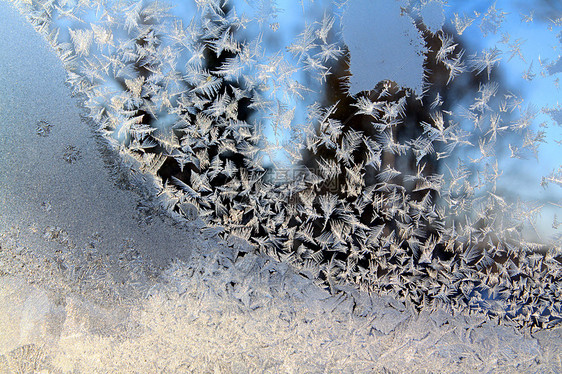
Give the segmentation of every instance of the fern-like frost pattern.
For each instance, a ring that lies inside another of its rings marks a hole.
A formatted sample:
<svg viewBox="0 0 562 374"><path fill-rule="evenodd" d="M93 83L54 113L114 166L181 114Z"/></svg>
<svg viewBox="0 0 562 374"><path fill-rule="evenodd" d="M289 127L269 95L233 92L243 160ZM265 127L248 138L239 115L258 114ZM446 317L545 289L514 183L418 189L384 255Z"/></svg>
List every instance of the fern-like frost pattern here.
<svg viewBox="0 0 562 374"><path fill-rule="evenodd" d="M283 31L272 2L258 1L255 13L238 11L235 4L220 0L197 0L191 20L174 17L161 2L85 2L33 0L19 3L35 27L48 38L68 70L68 83L83 99L84 105L107 145L120 154L133 179L151 187L154 198L178 221L193 221L195 212L227 240L245 239L263 253L288 263L335 294L346 283L367 291L391 296L422 312L445 306L454 311L471 310L520 326L551 327L562 320L561 287L562 256L559 241L545 242L529 239L524 227L534 227L538 208L503 197L496 186L502 173L496 154L502 146L516 159L535 157L545 135L533 125L539 113L496 81L495 69L501 60L522 59L519 40L505 42L506 52L495 48L468 55L460 45L459 36L475 21L484 36L497 34L507 13L493 5L484 14L456 15L452 23L456 31L445 31L441 1L372 1L326 2L323 14L314 22L306 23L284 51L272 52L263 40ZM370 47L353 15L367 10L366 17L377 10L381 22L370 26L379 37L389 37L383 18L402 33L374 51L376 58L363 55L357 48ZM452 104L462 82L472 79L475 83L456 105ZM79 150L68 146L63 157L71 164L80 160ZM543 184L561 184L559 170L543 178ZM45 121L37 124L37 134L46 137L51 129ZM317 9L314 2L302 1L303 11ZM45 233L50 239L62 238L55 229ZM549 114L557 120L560 110L551 108ZM513 134L524 141L507 144ZM552 75L557 64L544 65ZM560 19L551 26L559 31Z"/></svg>

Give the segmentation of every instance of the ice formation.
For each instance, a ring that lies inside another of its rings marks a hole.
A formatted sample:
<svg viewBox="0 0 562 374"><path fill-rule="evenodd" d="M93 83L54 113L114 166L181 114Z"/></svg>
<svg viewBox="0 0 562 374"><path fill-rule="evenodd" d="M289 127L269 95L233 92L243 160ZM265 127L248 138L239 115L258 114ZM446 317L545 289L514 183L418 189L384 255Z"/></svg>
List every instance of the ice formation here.
<svg viewBox="0 0 562 374"><path fill-rule="evenodd" d="M335 17L326 12L318 22L308 25L287 49L290 55L260 53L261 31L252 40L250 32L242 32L250 21L232 5L218 1L203 1L187 28L158 3L138 2L111 5L38 2L26 6L34 26L46 34L64 62L74 92L80 94L91 119L96 122L108 146L119 151L125 169L131 169L131 178L178 220L185 220L185 206L195 206L206 223L220 227L223 236L244 238L263 252L294 265L332 289L336 284L355 283L363 289L392 295L421 309L434 304L485 311L491 317L516 321L522 325L551 326L560 320L557 285L561 265L559 244L530 242L519 228L527 220L533 225L532 211L519 204L519 208L495 191L500 174L494 150L501 145L499 132L526 132L524 144L508 144L514 158L536 151L544 136L532 130L534 111L521 109L518 97L501 89L488 73L495 62L475 55L468 63L451 34L424 32L424 42L432 45L425 52L426 95L421 98L415 88L400 87L405 82L386 80L355 97L333 86L339 80L350 83L366 70L354 68L354 49L351 45L351 78L346 70L342 46L335 28ZM326 80L327 97L308 106L308 124L282 148L294 158L292 169L272 168L263 163L263 156L275 147L260 130L261 120L272 120L275 129L293 126L294 115L285 100L289 94L307 104L304 94L307 89L295 72ZM413 4L398 2L364 12L397 18L398 39L407 34L409 42L418 45L412 55L420 57L421 32L411 21L420 10ZM455 90L456 78L470 73L470 65L479 84L465 108L453 108L446 97ZM350 43L362 40L352 27L368 23L345 20L358 14L363 2L350 2L342 21ZM486 36L506 15L493 5L482 17L480 27ZM58 25L69 13L78 19L90 16L95 9L94 22ZM66 148L64 159L73 163L80 158L77 148ZM270 178L284 172L294 175L281 183ZM392 56L389 48L381 48L380 56ZM513 123L506 127L499 124L510 119Z"/></svg>
<svg viewBox="0 0 562 374"><path fill-rule="evenodd" d="M526 230L535 226L538 208L502 195L502 159L495 155L508 150L515 159L537 155L545 136L535 125L538 113L497 82L497 63L518 55L519 43L509 41L475 54L464 53L459 37L476 19L483 35L495 35L507 14L497 5L474 17L454 15L455 34L424 13L442 3L401 1L367 12L392 17L409 36L388 40L374 59L356 51L362 46L375 47L346 25L354 25L349 17L369 7L363 2L329 3L318 12L317 3L302 1L303 13L319 15L285 49L275 54L261 46L285 27L276 22L273 2L260 2L255 13L222 1L199 1L184 21L172 16L169 9L158 2L82 2L56 1L14 1L54 48L67 71L56 70L56 83L65 79L82 104L97 135L90 136L67 92L50 90L52 85L28 64L12 65L16 57L3 59L6 75L38 98L33 111L18 107L18 98L30 95L24 91L2 96L13 126L3 126L2 163L19 167L2 174L2 285L6 315L19 317L21 329L5 328L15 338L1 351L0 368L34 365L33 370L109 370L181 371L192 370L249 371L267 368L280 371L402 370L559 370L559 327L528 339L517 328L553 328L561 320L560 283L561 259L559 242L534 241ZM387 47L412 41L414 53L404 57L416 70L415 79L387 70L378 57L396 58ZM289 154L294 165L284 169L263 161L279 149ZM177 344L194 329L205 330L206 344L193 337L187 345L201 349L185 352ZM365 87L353 83L369 70L359 66L370 58L382 75L371 74ZM289 130L290 137L276 143L265 135L264 123L276 134ZM151 362L121 359L127 350L141 351ZM559 171L542 179L545 186L558 184ZM238 350L222 350L225 335ZM1 50L14 50L6 37ZM553 32L559 32L560 20L553 20ZM87 361L108 354L106 362ZM318 360L323 352L331 352L329 360ZM50 350L38 342L56 342ZM412 360L398 362L407 351ZM543 111L556 118L556 108ZM323 337L310 339L311 330ZM26 290L19 298L13 289ZM173 347L162 355L161 346ZM240 331L253 331L250 339Z"/></svg>

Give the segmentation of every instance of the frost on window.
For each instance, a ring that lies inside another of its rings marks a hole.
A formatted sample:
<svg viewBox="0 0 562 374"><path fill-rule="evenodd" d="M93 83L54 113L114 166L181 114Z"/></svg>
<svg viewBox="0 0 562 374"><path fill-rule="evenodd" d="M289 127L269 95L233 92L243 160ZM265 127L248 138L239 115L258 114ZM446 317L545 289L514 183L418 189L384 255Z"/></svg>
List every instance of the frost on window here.
<svg viewBox="0 0 562 374"><path fill-rule="evenodd" d="M11 165L0 173L0 271L5 297L15 301L7 315L23 314L23 329L9 329L0 357L0 367L84 371L112 367L116 371L176 372L193 371L245 372L257 367L275 371L339 371L351 362L357 372L422 370L559 372L560 280L562 268L561 240L560 79L562 11L557 2L477 2L433 0L371 0L277 1L273 0L121 1L12 0L36 31L25 34L29 41L41 34L56 53L55 63L33 66L29 58L18 65L6 58L0 64L13 90L1 85L1 163ZM128 363L112 356L102 363L87 360L107 345L153 358ZM292 342L311 338L310 330L335 343L334 360L323 362L326 347L315 340L298 359L285 353L303 351ZM16 13L8 13L4 54L15 49ZM253 355L228 356L226 350L238 352L242 346L252 347ZM38 343L40 335L59 343L56 351ZM431 352L406 363L400 358L415 351ZM35 95L33 110L22 110L18 103ZM217 346L226 335L233 345L222 351ZM165 346L177 361L158 355ZM56 66L47 80L42 65ZM185 336L195 351L184 355ZM71 89L82 112L65 95ZM242 338L242 331L252 331L253 339ZM526 329L540 334L524 339ZM13 293L19 287L25 290L20 298Z"/></svg>

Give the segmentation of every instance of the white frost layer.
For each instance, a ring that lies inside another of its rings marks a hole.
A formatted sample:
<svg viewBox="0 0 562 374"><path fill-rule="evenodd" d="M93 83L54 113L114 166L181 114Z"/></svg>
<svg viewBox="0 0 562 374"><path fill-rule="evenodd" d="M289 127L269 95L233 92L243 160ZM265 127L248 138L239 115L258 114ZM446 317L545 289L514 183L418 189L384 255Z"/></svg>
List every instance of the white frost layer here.
<svg viewBox="0 0 562 374"><path fill-rule="evenodd" d="M33 231L19 240L28 247L38 249L44 245L43 236L49 237L71 235L73 243L66 243L77 248L94 248L111 256L119 246L134 246L151 256L152 261L161 266L166 266L166 258L172 256L189 257L189 246L183 241L184 233L154 217L150 221L150 208L144 206L135 193L117 188L110 178L91 130L81 119L76 100L71 98L70 91L65 85L65 72L61 62L42 37L34 31L21 15L6 2L0 2L0 30L3 36L0 42L0 228L6 229L12 226L33 227ZM40 136L38 126L48 127Z"/></svg>
<svg viewBox="0 0 562 374"><path fill-rule="evenodd" d="M34 368L38 370L47 368L64 372L106 372L110 373L159 372L174 373L197 372L245 373L250 372L359 372L411 373L432 372L448 373L469 372L514 373L531 372L559 372L562 368L558 359L562 340L561 329L541 332L536 337L526 337L513 328L462 315L454 316L442 310L416 315L390 298L374 298L349 290L333 296L317 289L312 282L292 272L287 265L270 261L264 256L251 253L235 259L237 250L218 243L212 238L193 236L189 240L214 246L188 263L177 262L161 275L143 297L125 298L119 303L100 305L92 300L85 291L68 293L61 299L53 290L44 313L30 306L35 303L45 305L46 292L36 286L25 285L18 277L2 278L4 292L0 297L0 315L10 313L16 327L21 326L21 339L28 345L15 348L0 358L0 365L14 365L17 360L31 361L35 355Z"/></svg>
<svg viewBox="0 0 562 374"><path fill-rule="evenodd" d="M362 91L373 89L378 82L385 80L390 80L395 82L400 86L411 88L417 95L421 95L423 90L423 77L424 47L423 40L412 19L406 15L401 16L401 6L405 5L403 1L387 0L351 0L343 18L343 36L351 54L350 68L352 75L350 79L350 93L355 94Z"/></svg>

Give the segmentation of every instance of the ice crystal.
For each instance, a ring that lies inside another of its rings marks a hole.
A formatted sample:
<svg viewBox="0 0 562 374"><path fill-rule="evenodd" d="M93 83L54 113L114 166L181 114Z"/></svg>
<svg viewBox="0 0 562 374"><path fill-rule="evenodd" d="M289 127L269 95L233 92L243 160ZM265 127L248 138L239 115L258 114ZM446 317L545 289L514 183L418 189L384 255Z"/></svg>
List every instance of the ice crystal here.
<svg viewBox="0 0 562 374"><path fill-rule="evenodd" d="M79 149L75 146L71 145L65 147L64 151L63 158L67 163L72 164L79 160L81 157L81 153Z"/></svg>
<svg viewBox="0 0 562 374"><path fill-rule="evenodd" d="M496 152L509 150L515 159L537 154L544 135L531 129L538 113L498 83L495 69L503 55L526 61L522 54L523 40L505 38L506 49L488 48L467 58L459 37L474 19L455 15L456 34L441 29L442 22L426 15L432 8L443 8L440 2L350 0L341 14L337 1L315 23L306 23L285 51L271 52L262 40L283 29L276 19L279 11L273 1L258 1L251 19L236 10L236 4L218 0L200 0L187 28L161 4L142 1L112 4L34 0L23 5L33 24L49 38L68 70L67 78L110 148L115 150L131 173L154 187L153 198L179 221L194 220L195 212L227 240L245 239L263 252L310 274L333 293L343 284L352 283L367 291L394 296L421 311L446 303L456 310L478 310L493 318L511 320L522 326L550 327L561 321L558 282L562 268L559 244L530 241L521 228L534 227L537 209L516 203L500 195L496 186L500 175ZM508 15L494 4L479 18L483 36L495 35ZM134 250L123 249L122 265L134 272L139 261ZM251 303L244 283L234 290L247 307ZM68 146L64 157L68 163L78 160L78 149ZM277 154L282 151L293 165L283 168ZM559 182L558 172L544 179L544 184ZM94 22L83 21L96 9ZM546 67L554 75L556 64ZM513 144L503 141L511 133Z"/></svg>
<svg viewBox="0 0 562 374"><path fill-rule="evenodd" d="M52 125L47 122L48 121L42 120L36 124L36 132L38 136L45 137L49 135L51 131Z"/></svg>

